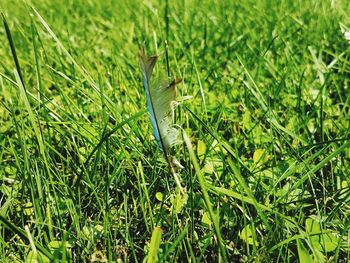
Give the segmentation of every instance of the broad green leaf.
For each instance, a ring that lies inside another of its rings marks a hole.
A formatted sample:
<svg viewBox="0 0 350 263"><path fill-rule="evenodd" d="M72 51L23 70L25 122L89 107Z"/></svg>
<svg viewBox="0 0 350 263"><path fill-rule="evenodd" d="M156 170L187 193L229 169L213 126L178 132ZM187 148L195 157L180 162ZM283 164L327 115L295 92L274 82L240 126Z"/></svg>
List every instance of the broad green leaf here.
<svg viewBox="0 0 350 263"><path fill-rule="evenodd" d="M197 149L197 154L199 158L200 159L202 160L203 159L206 152L206 145L202 140L198 140Z"/></svg>
<svg viewBox="0 0 350 263"><path fill-rule="evenodd" d="M306 227L306 232L310 235L310 239L312 244L314 248L321 252L330 252L336 249L338 245L338 241L337 238L334 233L332 233L325 229L321 230L320 224L316 221L310 218L308 218L305 223Z"/></svg>
<svg viewBox="0 0 350 263"><path fill-rule="evenodd" d="M33 214L34 212L33 206L32 202L27 202L25 205L24 211L23 211L25 215L29 216Z"/></svg>
<svg viewBox="0 0 350 263"><path fill-rule="evenodd" d="M211 226L211 222L212 224L210 217L210 216L208 212L204 212L202 216L201 222L206 225Z"/></svg>
<svg viewBox="0 0 350 263"><path fill-rule="evenodd" d="M254 152L253 156L253 160L255 164L261 162L259 161L263 161L265 156L265 150L263 149L258 149Z"/></svg>
<svg viewBox="0 0 350 263"><path fill-rule="evenodd" d="M162 200L163 202L163 194L161 192L157 192L155 196L157 200L161 202Z"/></svg>
<svg viewBox="0 0 350 263"><path fill-rule="evenodd" d="M318 222L310 218L307 218L305 222L306 230L307 233L312 234L319 233L321 232L321 228Z"/></svg>
<svg viewBox="0 0 350 263"><path fill-rule="evenodd" d="M53 240L55 241L51 241L48 246L49 246L50 249L57 249L61 247L62 245L62 241L61 241Z"/></svg>
<svg viewBox="0 0 350 263"><path fill-rule="evenodd" d="M244 128L246 129L250 129L252 125L251 116L250 112L248 110L244 112L243 117L242 123Z"/></svg>
<svg viewBox="0 0 350 263"><path fill-rule="evenodd" d="M104 229L104 227L102 225L98 224L95 226L95 230L99 233L102 233Z"/></svg>
<svg viewBox="0 0 350 263"><path fill-rule="evenodd" d="M312 257L309 253L305 248L301 242L297 238L297 248L298 250L299 262L304 263L313 263L313 261Z"/></svg>
<svg viewBox="0 0 350 263"><path fill-rule="evenodd" d="M258 242L253 237L253 231L251 225L247 224L241 231L240 234L240 238L246 242L247 244L252 245L258 246Z"/></svg>
<svg viewBox="0 0 350 263"><path fill-rule="evenodd" d="M187 203L188 198L188 194L187 193L181 194L182 193L178 193L176 194L172 194L170 197L170 201L172 204L172 210L174 210L176 214L180 213L183 208Z"/></svg>
<svg viewBox="0 0 350 263"><path fill-rule="evenodd" d="M36 256L33 251L30 251L27 256L26 262L31 263L50 263L50 259L44 255L40 252L38 252Z"/></svg>
<svg viewBox="0 0 350 263"><path fill-rule="evenodd" d="M206 161L205 165L202 169L203 172L209 174L213 174L214 172L214 167L213 162L209 161Z"/></svg>
<svg viewBox="0 0 350 263"><path fill-rule="evenodd" d="M325 252L329 252L333 251L337 248L338 244L338 240L334 234L335 233L324 233L322 236L321 244Z"/></svg>

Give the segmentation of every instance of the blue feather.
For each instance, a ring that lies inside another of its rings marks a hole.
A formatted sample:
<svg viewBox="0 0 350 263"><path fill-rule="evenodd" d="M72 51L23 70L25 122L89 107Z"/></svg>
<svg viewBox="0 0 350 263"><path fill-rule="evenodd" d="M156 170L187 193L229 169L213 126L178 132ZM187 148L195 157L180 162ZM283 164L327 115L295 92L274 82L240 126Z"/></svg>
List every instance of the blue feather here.
<svg viewBox="0 0 350 263"><path fill-rule="evenodd" d="M171 173L174 177L177 185L182 193L185 193L182 187L178 176L176 172L179 168L183 168L179 162L171 155L169 151L172 146L178 142L178 130L174 127L172 118L174 107L178 104L176 101L176 89L175 85L180 81L174 78L164 77L154 78L152 75L154 67L157 61L158 56L153 56L147 57L144 52L144 48L141 48L140 57L142 68L143 82L146 94L148 110L150 114L150 118L153 129L154 136L163 152Z"/></svg>
<svg viewBox="0 0 350 263"><path fill-rule="evenodd" d="M154 56L146 57L142 47L140 56L142 68L143 82L146 94L148 109L153 130L154 135L162 151L167 155L170 148L177 142L178 132L172 124L172 120L171 116L176 104L176 90L175 86L179 81L175 79L166 77L153 78L152 73L158 57Z"/></svg>

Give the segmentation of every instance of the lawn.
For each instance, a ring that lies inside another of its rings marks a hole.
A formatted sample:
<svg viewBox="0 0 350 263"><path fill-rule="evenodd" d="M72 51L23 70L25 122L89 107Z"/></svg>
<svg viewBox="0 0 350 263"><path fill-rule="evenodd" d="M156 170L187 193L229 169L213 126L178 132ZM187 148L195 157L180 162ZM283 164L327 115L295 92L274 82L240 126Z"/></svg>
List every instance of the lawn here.
<svg viewBox="0 0 350 263"><path fill-rule="evenodd" d="M23 1L1 0L0 9L3 13L0 32L0 262L304 262L349 262L350 254L350 46L343 34L350 29L350 2L346 0L278 0L216 1L212 0L146 1L100 1L96 0L76 1ZM174 176L155 137L147 106L139 53L143 46L147 55L159 55L154 75L177 77L177 106L172 115L179 141L170 151L183 167Z"/></svg>

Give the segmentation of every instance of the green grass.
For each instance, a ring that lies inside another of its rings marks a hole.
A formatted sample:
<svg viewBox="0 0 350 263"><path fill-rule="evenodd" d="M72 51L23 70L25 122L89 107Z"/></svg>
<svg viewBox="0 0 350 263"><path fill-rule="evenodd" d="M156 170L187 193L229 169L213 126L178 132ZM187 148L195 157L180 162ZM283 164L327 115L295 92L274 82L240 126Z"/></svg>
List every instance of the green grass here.
<svg viewBox="0 0 350 263"><path fill-rule="evenodd" d="M108 262L308 262L347 262L350 258L350 114L350 46L344 38L342 30L350 27L350 1L301 1L283 0L235 1L193 0L169 1L35 1L31 4L20 1L2 0L0 6L6 20L0 31L0 262ZM183 167L180 177L187 194L181 194L155 141L147 112L138 54L143 43L148 54L162 54L155 70L166 75L168 62L170 74L184 79L177 87L179 96L194 96L181 104L176 112L176 122L185 132L185 141L174 150Z"/></svg>

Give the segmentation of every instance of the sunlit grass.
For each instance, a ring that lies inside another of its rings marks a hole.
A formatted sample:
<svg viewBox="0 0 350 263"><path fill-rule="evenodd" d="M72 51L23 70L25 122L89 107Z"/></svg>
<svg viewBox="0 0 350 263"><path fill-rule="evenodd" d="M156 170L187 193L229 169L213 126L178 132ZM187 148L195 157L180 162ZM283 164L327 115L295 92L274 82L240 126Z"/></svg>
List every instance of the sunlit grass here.
<svg viewBox="0 0 350 263"><path fill-rule="evenodd" d="M0 29L0 194L0 262L35 260L48 263L50 257L58 262L139 262L146 259L173 262L313 262L348 262L350 248L349 237L350 129L349 112L350 47L343 30L350 27L349 2L345 1L250 1L109 1L34 1L33 5L3 0L0 7L7 22ZM147 113L138 54L143 43L148 53L162 54L156 70L167 73L166 42L170 73L184 80L177 86L179 96L192 96L192 100L185 100L175 112L176 121L188 137L183 144L177 146L175 154L185 168L181 172L181 184L186 187L186 194L180 193L154 138Z"/></svg>

